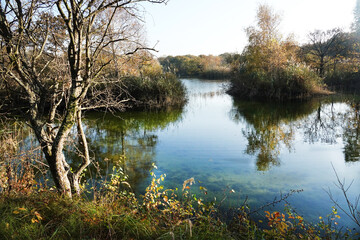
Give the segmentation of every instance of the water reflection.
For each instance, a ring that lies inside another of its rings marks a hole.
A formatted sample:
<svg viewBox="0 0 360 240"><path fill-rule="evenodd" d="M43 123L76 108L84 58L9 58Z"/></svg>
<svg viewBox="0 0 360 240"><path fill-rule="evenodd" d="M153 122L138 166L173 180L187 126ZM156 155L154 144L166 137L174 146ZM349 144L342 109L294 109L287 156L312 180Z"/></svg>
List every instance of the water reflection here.
<svg viewBox="0 0 360 240"><path fill-rule="evenodd" d="M346 162L352 162L359 161L360 157L360 103L352 99L349 104L344 103L343 99L339 100L327 98L303 102L281 103L252 102L246 101L235 101L230 114L232 120L238 123L242 122L246 122L246 127L242 132L248 143L245 153L258 156L256 164L259 171L265 171L269 170L271 166L280 166L279 156L282 148L286 148L288 151L292 151L292 143L295 138L294 133L298 130L303 133L303 141L312 144L319 142L329 144L335 144L342 139L344 146L344 157Z"/></svg>
<svg viewBox="0 0 360 240"><path fill-rule="evenodd" d="M320 139L331 139L326 142L335 142L333 138L330 138L332 132L334 119L333 115L335 111L327 111L323 110L321 101L313 100L314 101L283 103L275 103L240 101L235 101L233 108L230 113L231 118L236 122L246 122L246 128L242 131L244 136L248 142L246 149L246 153L252 155L257 155L257 161L256 163L258 171L265 171L269 170L271 166L279 166L280 162L279 157L281 149L284 148L291 152L293 143L295 137L294 133L299 127L304 128L305 141L314 142ZM327 115L332 114L329 123L321 114ZM304 120L299 124L300 119ZM316 114L312 114L315 110Z"/></svg>
<svg viewBox="0 0 360 240"><path fill-rule="evenodd" d="M325 99L319 105L315 112L308 116L300 125L304 132L304 141L311 143L320 142L330 144L336 144L342 140L345 149L343 149L345 162L352 162L359 161L360 157L360 101L351 98L345 103L342 101L329 101Z"/></svg>
<svg viewBox="0 0 360 240"><path fill-rule="evenodd" d="M85 127L85 133L88 139L91 154L95 164L91 167L91 171L88 174L87 178L94 178L95 174L104 179L111 172L114 165L120 165L128 176L128 181L136 192L138 184L148 177L151 168L156 158L156 146L158 142L158 137L155 132L161 129L165 129L170 123L175 123L181 119L182 110L171 110L173 111L149 112L134 112L122 113L115 116L111 114L104 115L103 113L88 113L84 121ZM70 151L67 155L79 162L76 151Z"/></svg>
<svg viewBox="0 0 360 240"><path fill-rule="evenodd" d="M300 128L302 128L304 133L304 141L309 143L313 143L318 142L330 144L336 144L342 133L342 125L345 115L344 110L347 110L346 104L337 103L333 102L329 102L325 99L322 101L320 101L315 111L312 113L300 124Z"/></svg>
<svg viewBox="0 0 360 240"><path fill-rule="evenodd" d="M350 110L346 113L345 118L344 124L345 126L343 135L344 149L345 161L348 162L354 162L359 161L360 157L360 102L358 102L350 104Z"/></svg>

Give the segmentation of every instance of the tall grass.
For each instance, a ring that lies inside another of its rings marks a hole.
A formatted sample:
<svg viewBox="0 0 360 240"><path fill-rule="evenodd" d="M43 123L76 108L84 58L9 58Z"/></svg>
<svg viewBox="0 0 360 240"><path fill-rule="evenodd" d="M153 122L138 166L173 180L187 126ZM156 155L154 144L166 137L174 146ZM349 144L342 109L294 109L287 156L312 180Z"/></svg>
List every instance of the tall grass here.
<svg viewBox="0 0 360 240"><path fill-rule="evenodd" d="M247 69L246 65L241 67L234 75L232 78L231 85L229 93L237 97L251 99L269 99L282 100L306 98L318 94L328 94L329 92L324 89L321 78L317 76L315 72L308 67L302 64L289 64L281 68L276 69L276 72L272 72L270 73L261 69Z"/></svg>
<svg viewBox="0 0 360 240"><path fill-rule="evenodd" d="M135 77L137 76L128 77L123 80L123 83L128 92L134 100L135 106L139 106L151 108L156 108L170 106L180 106L184 104L186 100L185 96L187 91L181 81L177 79L175 75L168 73L161 73L159 74L150 75Z"/></svg>

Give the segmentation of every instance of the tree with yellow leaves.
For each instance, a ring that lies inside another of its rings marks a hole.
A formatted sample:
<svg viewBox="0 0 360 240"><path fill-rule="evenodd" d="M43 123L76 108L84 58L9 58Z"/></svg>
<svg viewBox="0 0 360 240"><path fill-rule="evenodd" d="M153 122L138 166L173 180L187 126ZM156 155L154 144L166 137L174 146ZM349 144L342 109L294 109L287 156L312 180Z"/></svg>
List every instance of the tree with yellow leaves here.
<svg viewBox="0 0 360 240"><path fill-rule="evenodd" d="M234 70L235 74L230 91L233 95L249 98L268 98L283 99L303 97L311 94L318 85L319 79L314 72L304 65L299 62L297 58L298 45L291 36L285 39L278 30L281 20L279 15L273 11L273 9L267 5L260 5L257 12L257 24L246 29L249 42L242 55L242 59Z"/></svg>

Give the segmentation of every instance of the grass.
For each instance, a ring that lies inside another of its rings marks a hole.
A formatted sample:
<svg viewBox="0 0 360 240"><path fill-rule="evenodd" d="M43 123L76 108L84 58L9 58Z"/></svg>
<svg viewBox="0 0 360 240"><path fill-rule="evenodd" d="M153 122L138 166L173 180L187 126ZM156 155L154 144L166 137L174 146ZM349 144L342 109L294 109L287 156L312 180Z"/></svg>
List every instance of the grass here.
<svg viewBox="0 0 360 240"><path fill-rule="evenodd" d="M250 71L246 68L242 69L235 73L231 81L231 86L229 92L232 95L236 97L248 99L266 99L279 100L302 99L317 95L327 95L332 93L326 90L322 81L311 69L306 66L299 64L289 64L288 66L278 69L276 74L259 70L255 71Z"/></svg>
<svg viewBox="0 0 360 240"><path fill-rule="evenodd" d="M129 94L136 100L132 103L136 106L151 108L157 108L171 106L182 106L186 101L185 94L186 96L186 91L185 87L179 79L177 79L175 75L168 73L163 73L154 75L138 77L134 76L125 78L123 82Z"/></svg>
<svg viewBox="0 0 360 240"><path fill-rule="evenodd" d="M161 183L165 176L156 177L152 172L153 178L144 196L137 198L131 193L123 189L118 177L105 184L100 194L92 200L81 197L70 199L64 198L54 191L42 189L34 190L25 194L3 192L0 198L0 239L7 239L160 239L323 239L351 239L350 234L341 232L337 229L333 219L340 218L335 207L325 220L321 219L318 225L309 224L287 206L283 213L265 211L265 220L267 227L261 227L251 219L247 206L241 206L234 212L232 220L227 222L222 219L215 204L204 202L201 197L191 194L191 184L194 179L189 179L185 181L181 189L163 189ZM200 191L207 192L206 188L200 186Z"/></svg>
<svg viewBox="0 0 360 240"><path fill-rule="evenodd" d="M57 194L46 192L28 196L20 196L2 197L0 201L0 233L1 239L158 239L172 239L174 236L186 239L190 237L190 229L192 226L191 235L196 239L206 239L208 236L212 239L222 239L226 238L226 229L220 225L209 224L208 219L205 218L191 226L190 220L186 221L179 221L172 226L168 225L168 221L154 213L147 212L140 208L128 207L124 202L108 203L93 201L87 201L79 199L75 200L71 200L59 197Z"/></svg>

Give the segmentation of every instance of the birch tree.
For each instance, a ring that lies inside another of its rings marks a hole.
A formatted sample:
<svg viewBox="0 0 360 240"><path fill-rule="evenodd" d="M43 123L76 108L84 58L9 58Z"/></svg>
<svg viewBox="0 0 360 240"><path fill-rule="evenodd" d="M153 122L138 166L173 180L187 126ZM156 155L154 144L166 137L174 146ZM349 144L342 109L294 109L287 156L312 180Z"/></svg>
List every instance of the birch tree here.
<svg viewBox="0 0 360 240"><path fill-rule="evenodd" d="M1 68L1 75L4 81L15 83L22 89L27 107L26 116L37 138L49 166L53 179L58 191L71 198L73 194L80 194L80 180L82 172L90 163L88 145L82 124L82 112L84 108L84 100L94 81L100 77L106 67L110 66L114 60L111 50L117 43L127 47L117 55L132 54L146 47L126 32L126 27L130 27L131 22L122 22L123 26L119 28L119 18L125 20L120 16L132 16L132 20L141 18L141 2L162 3L166 0L17 0L0 0L0 35L2 55L0 64ZM70 169L68 160L63 153L70 131L76 125L83 162L76 168ZM114 107L120 107L121 103L114 101Z"/></svg>

